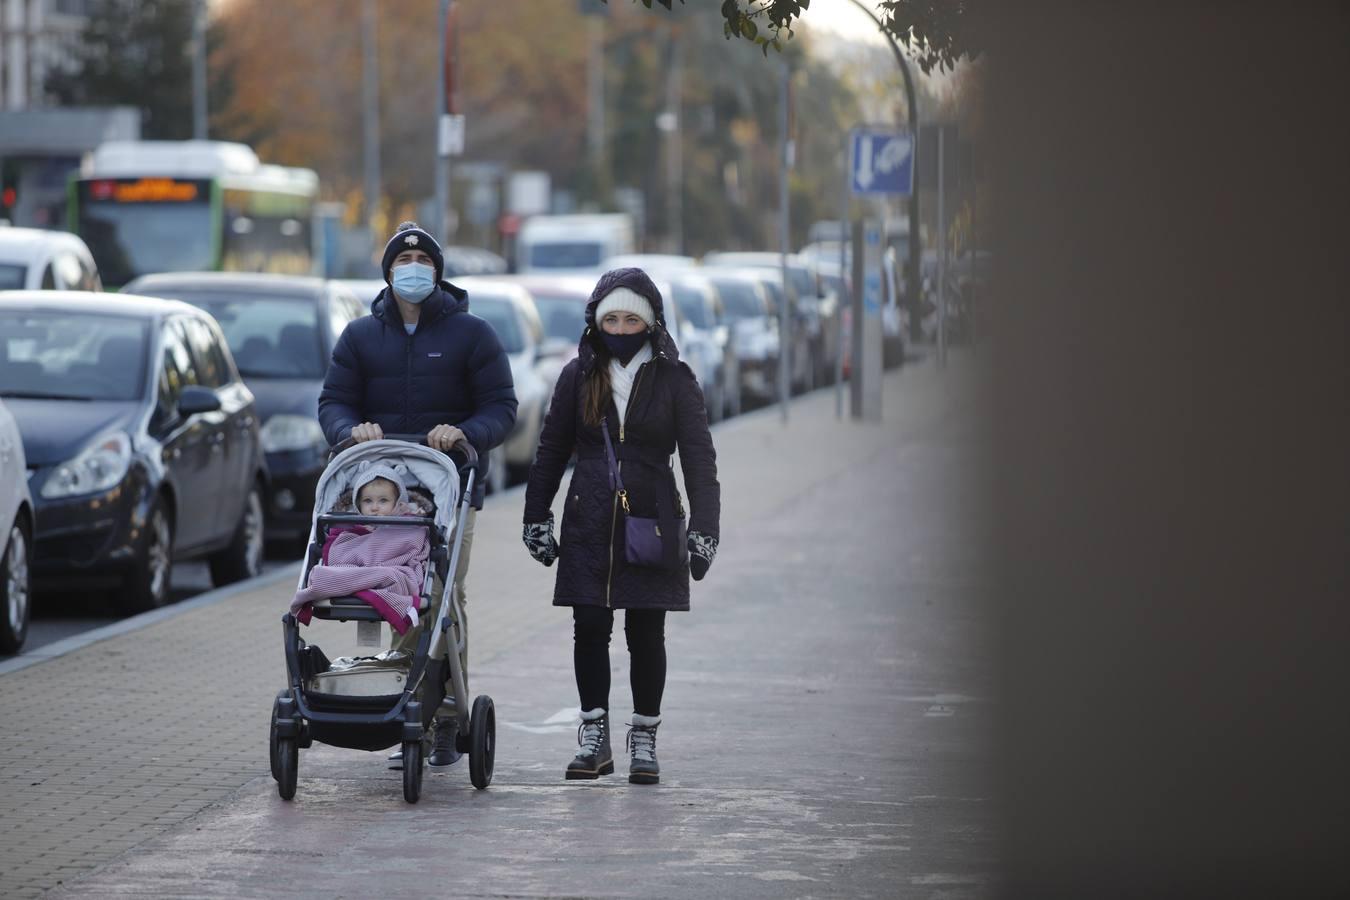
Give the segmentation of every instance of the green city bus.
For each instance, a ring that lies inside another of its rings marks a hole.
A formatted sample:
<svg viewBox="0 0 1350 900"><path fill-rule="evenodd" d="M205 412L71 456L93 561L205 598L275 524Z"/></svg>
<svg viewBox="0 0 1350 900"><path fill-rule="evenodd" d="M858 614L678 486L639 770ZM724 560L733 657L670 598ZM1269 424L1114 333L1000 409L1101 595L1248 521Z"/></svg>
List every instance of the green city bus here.
<svg viewBox="0 0 1350 900"><path fill-rule="evenodd" d="M250 147L235 143L208 141L109 141L97 147L87 168L69 181L69 229L79 235L91 249L105 287L118 288L141 274L183 271L229 271L310 274L314 271L312 221L319 179L313 170L262 164Z"/></svg>

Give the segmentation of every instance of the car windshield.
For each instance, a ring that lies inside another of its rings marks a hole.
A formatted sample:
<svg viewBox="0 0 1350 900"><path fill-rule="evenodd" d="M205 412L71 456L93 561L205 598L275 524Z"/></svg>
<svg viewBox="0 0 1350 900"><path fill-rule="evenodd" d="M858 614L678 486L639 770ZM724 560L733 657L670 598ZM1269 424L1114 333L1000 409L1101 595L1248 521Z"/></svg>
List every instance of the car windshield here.
<svg viewBox="0 0 1350 900"><path fill-rule="evenodd" d="M233 296L166 289L160 293L192 304L210 313L219 323L241 375L245 378L322 378L327 369L317 325L317 313L314 301L297 297L255 295Z"/></svg>
<svg viewBox="0 0 1350 900"><path fill-rule="evenodd" d="M547 337L571 341L578 340L585 328L586 299L566 295L552 296L535 292L534 297Z"/></svg>
<svg viewBox="0 0 1350 900"><path fill-rule="evenodd" d="M142 396L146 363L147 326L143 321L125 317L51 311L0 310L0 396L84 400L135 400Z"/></svg>
<svg viewBox="0 0 1350 900"><path fill-rule="evenodd" d="M703 292L687 286L676 284L671 291L678 309L679 315L698 329L705 330L713 328L715 323L711 321L710 310Z"/></svg>
<svg viewBox="0 0 1350 900"><path fill-rule="evenodd" d="M21 265L7 264L0 264L0 290L9 290L22 289L25 283L26 267Z"/></svg>
<svg viewBox="0 0 1350 900"><path fill-rule="evenodd" d="M512 307L509 301L496 297L476 295L472 298L470 308L472 312L488 322L492 326L503 346L506 353L510 354L521 353L524 349L524 341Z"/></svg>
<svg viewBox="0 0 1350 900"><path fill-rule="evenodd" d="M738 320L765 316L766 312L763 304L753 285L742 281L722 281L717 284L728 319Z"/></svg>
<svg viewBox="0 0 1350 900"><path fill-rule="evenodd" d="M530 249L530 265L537 268L592 268L600 265L602 245L594 242L551 242L532 245Z"/></svg>

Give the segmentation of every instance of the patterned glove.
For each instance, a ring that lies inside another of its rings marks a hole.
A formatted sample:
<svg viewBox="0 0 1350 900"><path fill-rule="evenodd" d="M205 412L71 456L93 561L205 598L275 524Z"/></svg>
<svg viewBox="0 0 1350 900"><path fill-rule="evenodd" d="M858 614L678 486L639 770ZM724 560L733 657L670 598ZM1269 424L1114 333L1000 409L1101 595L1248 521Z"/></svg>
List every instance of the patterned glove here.
<svg viewBox="0 0 1350 900"><path fill-rule="evenodd" d="M688 536L688 547L690 555L690 572L695 581L702 580L716 555L718 547L718 538L695 531L691 531Z"/></svg>
<svg viewBox="0 0 1350 900"><path fill-rule="evenodd" d="M535 559L546 566L551 566L558 556L558 546L553 535L554 518L551 513L545 521L536 523L525 523L523 527L523 541L529 552Z"/></svg>

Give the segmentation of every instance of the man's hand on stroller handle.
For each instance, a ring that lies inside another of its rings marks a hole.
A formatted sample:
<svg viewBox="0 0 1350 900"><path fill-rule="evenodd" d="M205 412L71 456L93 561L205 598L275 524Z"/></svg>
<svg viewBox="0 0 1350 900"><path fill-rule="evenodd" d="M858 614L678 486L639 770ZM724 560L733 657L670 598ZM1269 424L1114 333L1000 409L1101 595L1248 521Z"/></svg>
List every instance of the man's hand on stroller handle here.
<svg viewBox="0 0 1350 900"><path fill-rule="evenodd" d="M440 424L431 429L427 435L427 446L447 452L459 441L466 440L464 433L457 427L444 424Z"/></svg>
<svg viewBox="0 0 1350 900"><path fill-rule="evenodd" d="M383 439L384 435L381 426L375 423L366 422L355 426L351 430L350 437L353 442L359 443L374 440L378 440Z"/></svg>

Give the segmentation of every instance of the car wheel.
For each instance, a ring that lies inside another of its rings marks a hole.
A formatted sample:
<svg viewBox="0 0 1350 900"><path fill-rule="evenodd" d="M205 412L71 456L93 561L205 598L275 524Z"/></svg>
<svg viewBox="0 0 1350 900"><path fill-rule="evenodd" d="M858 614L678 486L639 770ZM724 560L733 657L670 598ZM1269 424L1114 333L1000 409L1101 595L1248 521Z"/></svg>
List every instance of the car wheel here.
<svg viewBox="0 0 1350 900"><path fill-rule="evenodd" d="M15 521L11 527L0 558L0 601L4 602L0 616L0 652L11 654L18 653L26 639L31 614L30 537L23 522Z"/></svg>
<svg viewBox="0 0 1350 900"><path fill-rule="evenodd" d="M157 496L146 519L141 551L126 582L120 604L124 612L134 613L162 607L169 600L172 577L173 526L163 500Z"/></svg>
<svg viewBox="0 0 1350 900"><path fill-rule="evenodd" d="M255 482L250 488L241 516L229 545L224 549L209 557L209 567L213 585L219 587L257 576L261 573L265 542L264 535L264 518L261 487Z"/></svg>

